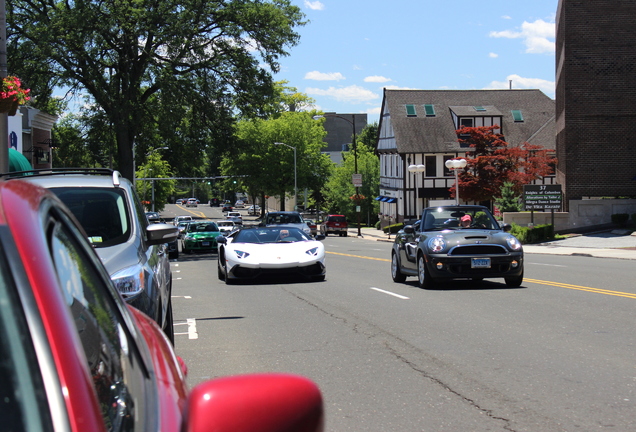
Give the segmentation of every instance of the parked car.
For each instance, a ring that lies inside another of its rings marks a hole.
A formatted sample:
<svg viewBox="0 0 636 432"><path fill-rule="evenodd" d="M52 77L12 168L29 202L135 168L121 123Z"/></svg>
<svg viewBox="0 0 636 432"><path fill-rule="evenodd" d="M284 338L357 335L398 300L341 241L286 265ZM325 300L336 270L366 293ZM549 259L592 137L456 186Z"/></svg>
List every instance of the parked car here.
<svg viewBox="0 0 636 432"><path fill-rule="evenodd" d="M252 206L248 207L248 212L247 210L248 215L256 215L261 213L261 209L260 206L256 205L250 205Z"/></svg>
<svg viewBox="0 0 636 432"><path fill-rule="evenodd" d="M326 236L330 233L337 234L340 236L348 236L348 221L344 215L328 215L325 220L321 223L320 228L320 233Z"/></svg>
<svg viewBox="0 0 636 432"><path fill-rule="evenodd" d="M482 206L463 206L452 206L432 207L424 209L419 225L407 225L396 236L391 255L391 274L394 282L402 282L409 276L417 276L420 287L431 288L441 281L459 278L470 278L476 280L487 278L504 278L507 287L519 287L523 281L524 271L523 248L518 239L509 233L510 225L500 226L487 208Z"/></svg>
<svg viewBox="0 0 636 432"><path fill-rule="evenodd" d="M220 220L216 222L216 223L219 228L220 232L224 234L229 233L235 230L239 225L235 224L233 221L229 220Z"/></svg>
<svg viewBox="0 0 636 432"><path fill-rule="evenodd" d="M167 338L153 320L135 308L125 304L96 253L86 239L73 214L51 192L23 180L0 182L0 346L2 365L0 369L2 431L54 431L82 432L89 431L200 432L213 430L223 432L242 430L277 431L320 431L324 422L321 395L316 385L304 377L282 374L243 375L202 382L189 392L185 381L187 369L184 362L176 356Z"/></svg>
<svg viewBox="0 0 636 432"><path fill-rule="evenodd" d="M283 226L271 226L269 227L249 227L234 232L226 237L218 238L219 247L218 262L218 277L229 285L240 279L253 279L261 276L272 275L276 276L288 274L301 276L318 281L324 280L326 274L324 245L319 240L324 239L323 235L315 239L303 231L293 227Z"/></svg>
<svg viewBox="0 0 636 432"><path fill-rule="evenodd" d="M264 220L259 224L262 226L276 226L283 225L297 228L309 235L311 235L311 230L304 221L300 213L293 211L279 211L277 212L268 212L265 216Z"/></svg>
<svg viewBox="0 0 636 432"><path fill-rule="evenodd" d="M166 244L177 238L177 229L174 225L161 223L150 224L131 182L121 176L119 172L106 169L70 169L60 168L47 171L33 171L26 177L29 181L52 190L71 211L81 224L89 240L102 260L115 285L126 301L154 319L166 333L170 340L174 340L171 296L172 276Z"/></svg>
<svg viewBox="0 0 636 432"><path fill-rule="evenodd" d="M195 198L189 198L186 203L185 206L188 207L198 207L198 205L199 201Z"/></svg>
<svg viewBox="0 0 636 432"><path fill-rule="evenodd" d="M243 200L237 200L235 203L234 207L237 208L244 208L245 203L244 202Z"/></svg>
<svg viewBox="0 0 636 432"><path fill-rule="evenodd" d="M316 235L317 235L318 230L316 222L310 219L304 219L306 224L308 225L311 231L311 235L315 236Z"/></svg>
<svg viewBox="0 0 636 432"><path fill-rule="evenodd" d="M228 211L226 215L226 220L230 220L234 222L235 224L242 225L243 223L242 216L240 212L234 211Z"/></svg>
<svg viewBox="0 0 636 432"><path fill-rule="evenodd" d="M232 211L233 209L232 205L227 203L224 203L221 208L222 212Z"/></svg>
<svg viewBox="0 0 636 432"><path fill-rule="evenodd" d="M175 237L175 239L167 243L168 254L170 259L178 259L179 253L178 241ZM161 223L162 221L159 212L146 212L146 216L149 223Z"/></svg>
<svg viewBox="0 0 636 432"><path fill-rule="evenodd" d="M182 245L182 251L187 254L196 251L217 251L217 237L222 236L222 234L215 222L211 220L197 220L189 223L183 234Z"/></svg>

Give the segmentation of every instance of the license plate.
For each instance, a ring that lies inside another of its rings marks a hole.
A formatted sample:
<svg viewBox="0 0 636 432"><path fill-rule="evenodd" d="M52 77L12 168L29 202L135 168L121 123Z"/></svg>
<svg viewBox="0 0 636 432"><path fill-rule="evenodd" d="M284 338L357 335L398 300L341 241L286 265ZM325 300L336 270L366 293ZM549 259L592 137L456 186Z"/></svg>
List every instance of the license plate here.
<svg viewBox="0 0 636 432"><path fill-rule="evenodd" d="M209 246L210 244L210 242L208 241L203 241L202 244L202 246Z"/></svg>
<svg viewBox="0 0 636 432"><path fill-rule="evenodd" d="M471 261L471 268L490 268L491 266L491 262L490 258L472 258Z"/></svg>

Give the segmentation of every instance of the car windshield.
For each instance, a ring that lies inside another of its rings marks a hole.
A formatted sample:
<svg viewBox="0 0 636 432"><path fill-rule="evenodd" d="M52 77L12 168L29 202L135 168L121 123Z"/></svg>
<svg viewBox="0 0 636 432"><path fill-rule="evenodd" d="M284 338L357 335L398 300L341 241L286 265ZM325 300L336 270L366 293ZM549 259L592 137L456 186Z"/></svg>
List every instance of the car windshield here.
<svg viewBox="0 0 636 432"><path fill-rule="evenodd" d="M212 222L192 222L188 225L187 232L219 232L219 229L216 223Z"/></svg>
<svg viewBox="0 0 636 432"><path fill-rule="evenodd" d="M72 187L68 188L55 188L51 189L72 212L80 223L94 247L107 247L126 242L130 236L132 231L129 212L123 190L119 188L109 188Z"/></svg>
<svg viewBox="0 0 636 432"><path fill-rule="evenodd" d="M437 207L439 208L425 209L421 224L420 222L421 231L442 230L479 229L499 230L502 228L486 208L478 207Z"/></svg>
<svg viewBox="0 0 636 432"><path fill-rule="evenodd" d="M298 224L303 223L302 217L297 214L271 214L273 215L268 215L266 223L269 224Z"/></svg>
<svg viewBox="0 0 636 432"><path fill-rule="evenodd" d="M238 232L233 239L233 243L251 243L255 244L268 243L291 243L295 242L308 241L313 240L302 231L296 228L278 228L260 227L258 228L254 228L244 229Z"/></svg>

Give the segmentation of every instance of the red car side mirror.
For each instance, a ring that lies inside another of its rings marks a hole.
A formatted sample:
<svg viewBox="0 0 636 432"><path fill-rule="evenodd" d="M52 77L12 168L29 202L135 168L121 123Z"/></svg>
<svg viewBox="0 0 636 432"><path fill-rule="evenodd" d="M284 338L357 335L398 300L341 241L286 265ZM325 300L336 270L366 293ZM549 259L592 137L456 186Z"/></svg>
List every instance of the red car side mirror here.
<svg viewBox="0 0 636 432"><path fill-rule="evenodd" d="M202 383L194 388L189 395L185 431L190 432L237 432L241 431L260 432L322 432L324 425L322 395L317 385L307 378L293 375L274 374L244 375L221 378Z"/></svg>

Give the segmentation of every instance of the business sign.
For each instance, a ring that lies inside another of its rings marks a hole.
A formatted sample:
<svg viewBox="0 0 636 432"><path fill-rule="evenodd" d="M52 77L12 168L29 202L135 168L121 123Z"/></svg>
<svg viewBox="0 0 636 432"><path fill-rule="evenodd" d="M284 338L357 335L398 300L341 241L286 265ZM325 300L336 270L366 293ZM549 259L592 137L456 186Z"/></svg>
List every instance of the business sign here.
<svg viewBox="0 0 636 432"><path fill-rule="evenodd" d="M546 210L551 209L556 210L560 210L562 205L562 189L560 184L558 185L555 184L551 185L524 185L523 190L523 197L525 206L525 210Z"/></svg>
<svg viewBox="0 0 636 432"><path fill-rule="evenodd" d="M362 187L362 174L352 174L352 182L354 187Z"/></svg>

